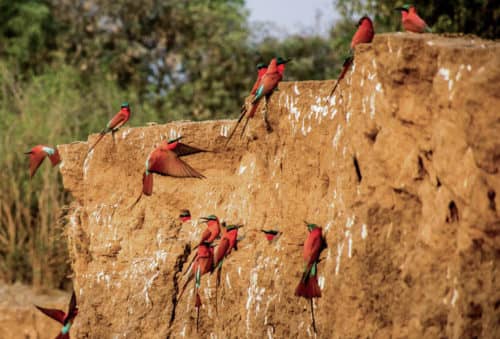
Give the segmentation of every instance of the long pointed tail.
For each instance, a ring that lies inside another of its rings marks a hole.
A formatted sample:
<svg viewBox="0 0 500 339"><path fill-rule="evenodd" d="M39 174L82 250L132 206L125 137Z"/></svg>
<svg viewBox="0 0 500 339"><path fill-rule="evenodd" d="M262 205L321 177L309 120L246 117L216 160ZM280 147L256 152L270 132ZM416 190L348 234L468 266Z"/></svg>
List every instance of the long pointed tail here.
<svg viewBox="0 0 500 339"><path fill-rule="evenodd" d="M340 82L345 76L346 73L353 61L353 57L351 56L349 57L347 57L344 61L342 70L336 82L334 87L331 92L327 98L327 102L329 100L334 93L337 87Z"/></svg>
<svg viewBox="0 0 500 339"><path fill-rule="evenodd" d="M220 265L217 270L216 282L215 297L215 304L216 314L218 311L218 289L220 285L221 277L222 265Z"/></svg>
<svg viewBox="0 0 500 339"><path fill-rule="evenodd" d="M182 288L177 299L178 303L179 302L186 288L189 283L194 277L194 275L190 275L185 283Z"/></svg>
<svg viewBox="0 0 500 339"><path fill-rule="evenodd" d="M151 173L146 174L146 171L143 175L143 189L142 193L148 196L151 196L153 191L153 174Z"/></svg>
<svg viewBox="0 0 500 339"><path fill-rule="evenodd" d="M89 148L88 153L90 153L101 140L105 135L106 134L104 130L100 133L100 134L98 138L94 144Z"/></svg>
<svg viewBox="0 0 500 339"><path fill-rule="evenodd" d="M314 311L314 307L313 300L311 297L310 302L310 304L312 320L312 324L314 332L315 333L317 333L315 320Z"/></svg>
<svg viewBox="0 0 500 339"><path fill-rule="evenodd" d="M239 124L245 115L246 111L247 113L246 109L245 105L244 105L240 114L240 115L227 140L225 146L227 146L232 138Z"/></svg>
<svg viewBox="0 0 500 339"><path fill-rule="evenodd" d="M318 281L316 276L310 276L309 278L305 279L301 279L297 287L296 286L295 294L296 296L303 297L308 299L313 298L320 298L321 296L321 290L319 286Z"/></svg>
<svg viewBox="0 0 500 339"><path fill-rule="evenodd" d="M198 332L199 326L199 322L200 308L202 304L201 299L199 295L198 290L196 290L196 299L195 306L197 310L196 331L197 330Z"/></svg>

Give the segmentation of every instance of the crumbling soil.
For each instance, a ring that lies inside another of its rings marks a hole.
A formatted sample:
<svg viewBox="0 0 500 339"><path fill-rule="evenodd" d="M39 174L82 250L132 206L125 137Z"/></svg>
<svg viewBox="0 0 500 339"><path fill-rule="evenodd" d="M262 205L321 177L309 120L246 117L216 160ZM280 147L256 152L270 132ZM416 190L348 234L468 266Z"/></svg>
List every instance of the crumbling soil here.
<svg viewBox="0 0 500 339"><path fill-rule="evenodd" d="M372 44L357 46L354 64L332 98L327 98L334 81L283 82L269 101L269 117L274 132L267 133L259 112L241 140L238 132L227 148L225 142L234 121L180 122L136 128L123 127L114 140L109 135L87 156L87 149L98 135L92 135L87 142L59 146L64 162L61 168L65 187L73 194L72 217L67 230L80 312L71 333L77 338L307 338L500 338L500 272L499 166L500 152L500 43L480 40L400 33L377 35ZM216 310L215 275L202 277L200 320L198 332L192 287L179 301L177 296L195 245L205 225L197 222L198 217L214 214L230 223L243 223L239 248L224 263ZM140 193L147 155L162 138L182 135L186 144L215 151L183 158L194 168L204 173L206 180L154 176L154 194L131 207ZM329 245L319 265L319 279L323 297L314 301L318 334L313 333L308 300L293 296L303 268L301 246L307 234L303 220L322 225ZM284 234L271 245L260 231L263 227L281 230ZM181 209L190 209L194 220L183 224L177 219Z"/></svg>

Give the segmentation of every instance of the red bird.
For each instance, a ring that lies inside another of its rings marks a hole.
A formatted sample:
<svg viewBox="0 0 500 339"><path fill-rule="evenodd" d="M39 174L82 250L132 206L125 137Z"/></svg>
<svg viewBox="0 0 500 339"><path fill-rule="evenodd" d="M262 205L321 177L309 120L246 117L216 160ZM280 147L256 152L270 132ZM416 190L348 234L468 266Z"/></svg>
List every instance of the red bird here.
<svg viewBox="0 0 500 339"><path fill-rule="evenodd" d="M30 169L30 177L33 177L39 167L45 158L48 156L53 166L55 166L61 162L60 156L57 148L53 148L43 145L35 145L29 152L25 152L25 154L29 155Z"/></svg>
<svg viewBox="0 0 500 339"><path fill-rule="evenodd" d="M398 7L393 10L401 11L402 17L402 25L405 31L417 33L432 32L432 31L422 18L420 18L414 5L406 4L401 7Z"/></svg>
<svg viewBox="0 0 500 339"><path fill-rule="evenodd" d="M204 274L213 272L213 257L214 253L213 246L210 242L202 242L198 247L198 249L190 274L187 279L187 280L183 286L178 298L177 297L177 301L179 301L183 294L189 282L195 278L195 295L196 297L195 306L197 309L197 319L196 324L198 330L199 314L199 308L202 304L200 296L198 291L199 291L201 284L201 278Z"/></svg>
<svg viewBox="0 0 500 339"><path fill-rule="evenodd" d="M282 233L282 232L275 230L266 230L262 229L261 232L263 232L265 234L266 238L269 242L271 242Z"/></svg>
<svg viewBox="0 0 500 339"><path fill-rule="evenodd" d="M371 20L368 16L363 16L358 22L357 26L358 28L351 40L350 51L351 55L344 60L343 67L341 72L336 82L334 87L328 97L328 99L333 95L339 83L344 77L346 73L351 65L353 61L354 56L353 55L355 46L361 43L370 43L373 39L375 33L374 32L373 24Z"/></svg>
<svg viewBox="0 0 500 339"><path fill-rule="evenodd" d="M159 174L165 176L180 177L205 178L202 174L195 170L181 159L180 157L207 151L190 146L179 142L182 137L164 142L163 142L151 153L146 161L146 170L143 176L143 193L148 196L152 195L153 187L153 173Z"/></svg>
<svg viewBox="0 0 500 339"><path fill-rule="evenodd" d="M57 321L63 325L61 332L57 335L56 339L70 339L69 331L72 325L74 319L78 313L78 309L76 301L76 296L74 290L73 292L70 301L68 309L68 313L64 313L63 311L56 309L49 309L45 308L35 305L35 307L48 316L53 319Z"/></svg>
<svg viewBox="0 0 500 339"><path fill-rule="evenodd" d="M282 80L286 63L290 62L290 59L286 60L280 57L272 59L264 74L263 74L259 81L260 74L259 70L259 76L251 92L254 96L252 99L250 111L246 111L246 107L243 108L239 118L236 123L236 124L228 138L226 145L228 144L237 128L244 116L248 116L240 134L243 135L250 118L253 118L258 107L260 100L264 97L266 101L266 109L264 112L264 120L268 131L272 130L267 119L267 101L277 87L280 81Z"/></svg>
<svg viewBox="0 0 500 339"><path fill-rule="evenodd" d="M259 87L260 83L260 82L262 78L266 72L268 67L267 65L263 63L259 63L258 65L257 63L257 69L258 71L257 78L254 84L250 93L252 95L254 95ZM243 108L246 109L245 105L244 104Z"/></svg>
<svg viewBox="0 0 500 339"><path fill-rule="evenodd" d="M314 331L316 332L313 307L312 298L321 298L321 290L318 284L317 275L317 266L321 252L327 247L326 241L322 234L322 228L314 224L306 223L309 233L304 245L303 255L305 263L305 268L303 272L302 277L295 291L295 296L303 297L310 300L311 306L311 311Z"/></svg>
<svg viewBox="0 0 500 339"><path fill-rule="evenodd" d="M183 210L182 210L180 215L179 218L182 222L186 222L191 220L191 215L189 210L185 209Z"/></svg>
<svg viewBox="0 0 500 339"><path fill-rule="evenodd" d="M88 153L90 153L92 150L108 132L111 132L114 139L114 133L129 120L131 114L129 104L126 102L122 103L120 111L108 122L105 128L101 131L99 136L96 141L89 149Z"/></svg>
<svg viewBox="0 0 500 339"><path fill-rule="evenodd" d="M208 242L210 243L214 241L219 235L221 230L220 227L220 223L218 218L214 215L210 215L207 217L202 217L203 223L207 223L207 227L204 232L203 232L200 240L200 244L204 242Z"/></svg>

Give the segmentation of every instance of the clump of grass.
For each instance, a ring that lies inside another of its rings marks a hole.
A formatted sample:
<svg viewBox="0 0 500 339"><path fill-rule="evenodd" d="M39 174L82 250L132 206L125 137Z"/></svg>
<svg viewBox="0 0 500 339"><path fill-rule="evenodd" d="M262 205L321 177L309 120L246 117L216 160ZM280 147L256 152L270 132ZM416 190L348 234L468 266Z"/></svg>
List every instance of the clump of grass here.
<svg viewBox="0 0 500 339"><path fill-rule="evenodd" d="M77 140L85 140L90 132L98 132L118 109L121 102L125 100L131 102L134 115L129 123L138 125L153 120L158 121L158 116L150 107L138 107L136 96L121 89L111 80L95 79L85 82L72 67L63 67L31 78L27 81L18 80L15 73L4 64L0 63L0 169L0 280L11 283L19 281L37 286L60 287L64 285L70 271L66 243L63 236L64 218L64 206L70 203L71 196L63 190L61 177L57 169L52 169L48 161L41 166L35 176L30 180L28 168L28 158L24 153L37 144L53 145L67 143Z"/></svg>

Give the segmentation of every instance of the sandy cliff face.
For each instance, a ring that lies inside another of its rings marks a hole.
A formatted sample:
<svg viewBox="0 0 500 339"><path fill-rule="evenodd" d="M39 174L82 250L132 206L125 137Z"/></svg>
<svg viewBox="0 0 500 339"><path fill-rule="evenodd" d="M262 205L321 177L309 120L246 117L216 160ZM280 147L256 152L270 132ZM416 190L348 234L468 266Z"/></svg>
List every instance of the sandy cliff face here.
<svg viewBox="0 0 500 339"><path fill-rule="evenodd" d="M269 112L273 133L266 133L260 113L250 122L247 134L224 148L227 134L234 121L178 122L140 128L123 128L116 136L116 143L108 136L87 157L88 142L60 146L64 184L75 196L68 231L80 312L72 331L79 338L160 338L199 337L222 338L292 338L313 336L308 302L293 295L302 270L302 243L307 235L303 219L322 225L329 245L318 268L323 297L314 301L319 338L380 338L397 337L420 338L492 338L500 334L500 224L498 213L500 141L500 44L485 41L412 34L378 35L372 44L358 47L354 65L332 99L326 100L333 81L282 83L270 101ZM215 307L215 275L202 277L200 328L196 333L194 299L191 287L179 302L177 296L195 244L205 226L194 220L212 213L231 223L244 222L239 249L225 261L217 311ZM154 193L130 208L140 192L145 159L164 134L168 137L183 135L187 144L216 151L187 157L187 162L208 177L203 180L154 176ZM259 229L275 228L285 232L277 242L269 244ZM194 221L181 224L176 218L184 207L190 209Z"/></svg>

